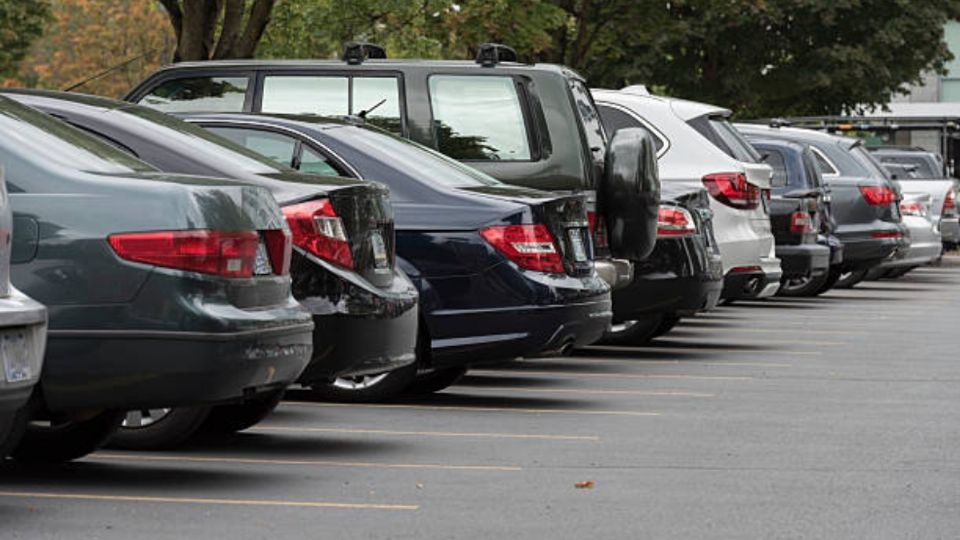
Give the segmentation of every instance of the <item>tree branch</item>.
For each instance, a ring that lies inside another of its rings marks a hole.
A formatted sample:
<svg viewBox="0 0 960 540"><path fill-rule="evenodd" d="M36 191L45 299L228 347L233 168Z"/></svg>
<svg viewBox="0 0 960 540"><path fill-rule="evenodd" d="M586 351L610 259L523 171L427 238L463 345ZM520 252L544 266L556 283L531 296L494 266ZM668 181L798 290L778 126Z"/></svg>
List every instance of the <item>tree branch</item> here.
<svg viewBox="0 0 960 540"><path fill-rule="evenodd" d="M270 20L270 16L276 0L254 0L247 23L242 36L240 37L234 50L233 58L252 58L256 50L256 48Z"/></svg>
<svg viewBox="0 0 960 540"><path fill-rule="evenodd" d="M223 18L222 29L213 54L213 59L231 58L235 49L242 30L242 22L244 11L244 0L223 0Z"/></svg>

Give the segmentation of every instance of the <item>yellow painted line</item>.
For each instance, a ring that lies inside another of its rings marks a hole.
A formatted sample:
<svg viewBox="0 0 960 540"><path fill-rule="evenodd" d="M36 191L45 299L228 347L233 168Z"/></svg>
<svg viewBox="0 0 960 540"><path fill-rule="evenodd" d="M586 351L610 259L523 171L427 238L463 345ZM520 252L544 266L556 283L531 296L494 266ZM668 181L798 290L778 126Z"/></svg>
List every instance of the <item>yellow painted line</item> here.
<svg viewBox="0 0 960 540"><path fill-rule="evenodd" d="M455 388L466 388L508 392L526 392L552 394L552 393L561 394L604 395L627 395L661 397L691 397L704 398L715 397L715 394L693 392L677 391L659 391L625 390L585 389L565 389L543 388L517 387L497 387L474 385L458 383Z"/></svg>
<svg viewBox="0 0 960 540"><path fill-rule="evenodd" d="M499 433L485 432L481 433L461 432L409 431L338 428L320 428L277 426L257 426L246 431L291 432L345 434L363 434L391 436L442 437L461 438L479 438L564 441L586 441L595 442L600 441L600 437L596 436L556 435L507 433Z"/></svg>
<svg viewBox="0 0 960 540"><path fill-rule="evenodd" d="M225 463L230 464L265 465L338 467L355 468L404 469L434 470L514 472L523 470L518 466L447 465L441 464L418 464L396 463L361 462L321 460L292 460L249 458L151 455L147 454L114 454L97 452L89 457L101 460L115 460L157 462Z"/></svg>
<svg viewBox="0 0 960 540"><path fill-rule="evenodd" d="M256 506L299 508L356 509L391 510L415 511L420 509L419 505L352 503L309 501L252 500L240 499L187 498L173 497L102 495L70 493L30 492L0 491L0 497L65 500L79 500L113 502L156 503L192 505Z"/></svg>
<svg viewBox="0 0 960 540"><path fill-rule="evenodd" d="M574 377L624 378L639 379L681 379L704 380L735 380L739 381L754 380L754 377L746 376L717 376L672 374L624 374L614 373L572 372L521 370L509 370L477 369L470 372L479 374L484 373L492 373L508 375L517 375L521 374L528 375Z"/></svg>
<svg viewBox="0 0 960 540"><path fill-rule="evenodd" d="M560 414L585 415L634 416L640 417L655 416L661 416L658 412L636 411L599 410L571 409L545 409L498 407L481 407L459 406L394 404L367 404L345 403L330 403L287 401L282 404L316 407L359 408L390 409L433 410L479 412L504 412L528 414Z"/></svg>

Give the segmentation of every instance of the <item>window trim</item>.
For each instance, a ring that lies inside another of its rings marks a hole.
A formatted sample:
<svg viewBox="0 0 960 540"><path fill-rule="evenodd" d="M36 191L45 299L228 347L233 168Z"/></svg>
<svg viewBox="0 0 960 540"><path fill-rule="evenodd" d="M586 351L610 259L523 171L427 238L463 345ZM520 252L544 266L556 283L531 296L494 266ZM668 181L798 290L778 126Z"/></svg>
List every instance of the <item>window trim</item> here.
<svg viewBox="0 0 960 540"><path fill-rule="evenodd" d="M181 79L214 78L244 77L248 79L248 82L241 111L197 111L195 112L228 113L234 113L238 112L247 113L252 112L252 106L255 98L256 80L256 71L252 70L197 70L195 71L183 71L171 73L165 76L158 78L156 82L145 86L136 94L127 100L131 103L142 106L148 106L143 103L144 99L162 85Z"/></svg>
<svg viewBox="0 0 960 540"><path fill-rule="evenodd" d="M429 124L431 144L435 150L440 151L439 142L436 137L433 95L430 82L434 77L489 77L506 78L513 81L513 87L516 92L517 103L521 110L521 115L523 119L527 145L530 157L526 159L465 159L453 158L464 163L535 163L541 160L541 155L534 143L535 137L532 128L533 119L530 114L528 101L524 99L526 89L521 87L523 83L523 77L506 73L488 73L478 74L459 72L449 72L440 71L430 73L426 78L426 86L427 102L429 106Z"/></svg>
<svg viewBox="0 0 960 540"><path fill-rule="evenodd" d="M827 172L821 170L821 176L826 177L839 177L840 175L839 170L833 162L818 148L810 144L811 151L816 154L819 158L826 162L831 168L833 172Z"/></svg>
<svg viewBox="0 0 960 540"><path fill-rule="evenodd" d="M348 109L352 111L353 99L353 79L357 77L366 78L394 78L397 82L401 130L400 136L409 138L409 128L406 93L406 87L403 71L379 70L362 70L324 69L320 70L308 68L277 70L279 69L267 68L255 71L255 90L253 99L251 103L251 112L267 114L275 113L263 113L262 106L264 81L266 77L272 76L309 77L345 77L348 82Z"/></svg>
<svg viewBox="0 0 960 540"><path fill-rule="evenodd" d="M663 144L656 154L658 159L662 157L668 151L671 146L671 141L662 132L632 110L628 107L612 102L601 100L597 102L597 106L606 106L610 108L615 109L631 117L646 128L649 131Z"/></svg>

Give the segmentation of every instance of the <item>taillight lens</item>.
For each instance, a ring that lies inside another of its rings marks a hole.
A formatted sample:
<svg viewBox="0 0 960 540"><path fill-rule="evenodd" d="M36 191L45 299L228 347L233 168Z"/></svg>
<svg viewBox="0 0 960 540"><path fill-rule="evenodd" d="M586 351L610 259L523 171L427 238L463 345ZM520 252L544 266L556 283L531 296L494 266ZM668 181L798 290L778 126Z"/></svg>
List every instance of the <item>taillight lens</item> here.
<svg viewBox="0 0 960 540"><path fill-rule="evenodd" d="M731 207L741 209L754 209L758 206L761 195L761 188L749 183L743 173L718 173L704 176L702 182L711 196L719 202Z"/></svg>
<svg viewBox="0 0 960 540"><path fill-rule="evenodd" d="M956 211L955 192L951 189L946 194L942 211L942 214L951 216L956 215Z"/></svg>
<svg viewBox="0 0 960 540"><path fill-rule="evenodd" d="M692 216L689 212L682 208L665 205L659 207L658 216L657 237L672 237L689 236L696 233L696 225Z"/></svg>
<svg viewBox="0 0 960 540"><path fill-rule="evenodd" d="M345 228L328 199L322 199L283 207L283 212L290 229L294 245L313 255L333 264L349 269L353 269L353 259Z"/></svg>
<svg viewBox="0 0 960 540"><path fill-rule="evenodd" d="M902 201L900 204L900 210L902 215L915 216L924 216L923 205L916 201Z"/></svg>
<svg viewBox="0 0 960 540"><path fill-rule="evenodd" d="M493 226L482 229L479 234L499 252L520 267L529 270L551 273L564 273L564 267L552 235L543 224L534 225L517 225Z"/></svg>
<svg viewBox="0 0 960 540"><path fill-rule="evenodd" d="M606 227L603 220L598 218L595 212L591 211L587 213L588 219L588 226L594 241L594 248L601 250L609 249L609 240Z"/></svg>
<svg viewBox="0 0 960 540"><path fill-rule="evenodd" d="M878 239L894 239L901 238L904 234L900 231L879 231L871 233L871 238Z"/></svg>
<svg viewBox="0 0 960 540"><path fill-rule="evenodd" d="M798 211L791 214L790 231L794 234L807 234L813 232L813 223L812 217L808 212L802 211Z"/></svg>
<svg viewBox="0 0 960 540"><path fill-rule="evenodd" d="M108 243L119 257L126 260L168 268L209 274L231 278L247 278L252 276L259 239L258 234L254 231L228 232L205 230L190 230L188 231L165 231L115 234L108 237Z"/></svg>
<svg viewBox="0 0 960 540"><path fill-rule="evenodd" d="M264 236L267 249L271 262L273 273L279 275L286 275L289 273L292 248L292 236L289 231L281 229L264 231Z"/></svg>
<svg viewBox="0 0 960 540"><path fill-rule="evenodd" d="M884 206L892 204L896 201L896 194L893 189L885 186L859 186L859 189L865 201L872 206Z"/></svg>
<svg viewBox="0 0 960 540"><path fill-rule="evenodd" d="M738 266L730 269L727 273L730 274L755 273L761 273L763 269L759 266Z"/></svg>

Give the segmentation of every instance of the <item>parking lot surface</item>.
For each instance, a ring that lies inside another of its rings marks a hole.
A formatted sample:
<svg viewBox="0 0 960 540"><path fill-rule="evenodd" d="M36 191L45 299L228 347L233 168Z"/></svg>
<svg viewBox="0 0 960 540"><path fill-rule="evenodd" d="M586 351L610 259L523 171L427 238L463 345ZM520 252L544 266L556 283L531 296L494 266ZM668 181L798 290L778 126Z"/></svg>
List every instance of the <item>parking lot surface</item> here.
<svg viewBox="0 0 960 540"><path fill-rule="evenodd" d="M0 466L0 538L46 539L263 538L954 538L960 526L960 363L957 359L960 265L947 261L944 266L918 270L899 280L872 282L812 299L783 299L738 303L688 321L650 347L639 349L594 347L570 357L528 360L472 371L460 384L434 396L384 405L345 405L311 401L303 392L291 391L279 411L258 427L231 438L203 440L175 453L149 453L103 450L82 461L57 467Z"/></svg>

